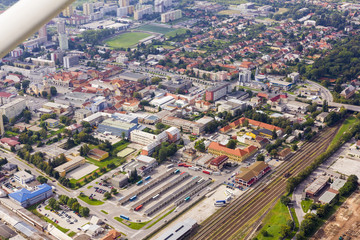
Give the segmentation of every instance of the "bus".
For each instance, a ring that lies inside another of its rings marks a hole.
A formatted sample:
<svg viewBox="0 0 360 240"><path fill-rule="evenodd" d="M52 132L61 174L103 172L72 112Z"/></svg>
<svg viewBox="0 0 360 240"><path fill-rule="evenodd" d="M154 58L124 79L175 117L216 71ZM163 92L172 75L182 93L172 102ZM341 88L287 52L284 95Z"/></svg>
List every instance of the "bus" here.
<svg viewBox="0 0 360 240"><path fill-rule="evenodd" d="M140 205L134 209L136 210L134 211L139 211L143 206L144 205Z"/></svg>
<svg viewBox="0 0 360 240"><path fill-rule="evenodd" d="M137 196L138 195L135 195L128 200L131 201L132 201L136 200Z"/></svg>
<svg viewBox="0 0 360 240"><path fill-rule="evenodd" d="M152 176L147 176L144 180L146 181L150 179L151 177Z"/></svg>
<svg viewBox="0 0 360 240"><path fill-rule="evenodd" d="M180 172L180 170L178 169L174 171L174 174L176 174Z"/></svg>
<svg viewBox="0 0 360 240"><path fill-rule="evenodd" d="M122 218L128 221L130 220L129 217L128 217L124 215L120 215L120 218Z"/></svg>
<svg viewBox="0 0 360 240"><path fill-rule="evenodd" d="M186 198L185 197L184 201L189 201L190 200L190 196Z"/></svg>
<svg viewBox="0 0 360 240"><path fill-rule="evenodd" d="M136 185L141 185L143 182L143 180L141 180L137 182Z"/></svg>

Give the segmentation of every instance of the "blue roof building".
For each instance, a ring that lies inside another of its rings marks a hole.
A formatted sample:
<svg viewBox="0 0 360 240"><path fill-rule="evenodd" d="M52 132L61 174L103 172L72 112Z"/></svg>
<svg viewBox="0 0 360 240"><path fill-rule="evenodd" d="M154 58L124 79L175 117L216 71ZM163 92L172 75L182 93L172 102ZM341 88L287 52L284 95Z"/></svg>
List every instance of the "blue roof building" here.
<svg viewBox="0 0 360 240"><path fill-rule="evenodd" d="M52 187L47 184L44 184L37 186L37 188L33 191L32 192L24 188L16 192L9 194L9 198L11 199L18 204L25 208L34 204L42 201L52 196L53 194Z"/></svg>

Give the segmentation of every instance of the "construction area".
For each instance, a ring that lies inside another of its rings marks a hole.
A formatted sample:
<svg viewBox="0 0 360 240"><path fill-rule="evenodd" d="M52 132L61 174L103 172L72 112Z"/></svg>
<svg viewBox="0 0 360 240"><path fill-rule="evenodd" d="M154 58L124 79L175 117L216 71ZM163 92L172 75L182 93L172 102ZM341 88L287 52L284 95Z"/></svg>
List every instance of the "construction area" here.
<svg viewBox="0 0 360 240"><path fill-rule="evenodd" d="M311 239L316 240L339 240L337 239L351 240L360 239L360 191L358 190L350 196L346 201L337 211L334 215L330 217L326 224L320 229L318 231Z"/></svg>

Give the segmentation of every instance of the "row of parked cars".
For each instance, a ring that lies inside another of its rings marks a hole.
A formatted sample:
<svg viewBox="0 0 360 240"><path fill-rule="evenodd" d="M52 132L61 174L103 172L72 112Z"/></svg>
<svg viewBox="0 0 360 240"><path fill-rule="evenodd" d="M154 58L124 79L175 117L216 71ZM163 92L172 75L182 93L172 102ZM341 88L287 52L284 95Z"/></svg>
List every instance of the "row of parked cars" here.
<svg viewBox="0 0 360 240"><path fill-rule="evenodd" d="M95 187L93 188L95 188L95 192L97 192L101 194L105 194L104 193L109 191L106 190L101 188Z"/></svg>

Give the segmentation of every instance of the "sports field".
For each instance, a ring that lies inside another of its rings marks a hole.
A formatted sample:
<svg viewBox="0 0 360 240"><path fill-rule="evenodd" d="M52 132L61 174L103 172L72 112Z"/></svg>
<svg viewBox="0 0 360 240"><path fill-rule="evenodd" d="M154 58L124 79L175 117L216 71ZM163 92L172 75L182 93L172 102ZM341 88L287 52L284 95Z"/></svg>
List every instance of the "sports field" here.
<svg viewBox="0 0 360 240"><path fill-rule="evenodd" d="M119 157L125 157L127 156L135 151L135 149L131 148L127 148L121 151L116 155Z"/></svg>
<svg viewBox="0 0 360 240"><path fill-rule="evenodd" d="M130 33L125 33L117 36L105 42L111 47L114 48L127 48L132 46L138 43L139 41L148 37L151 36L151 35L147 33L135 32L128 32Z"/></svg>
<svg viewBox="0 0 360 240"><path fill-rule="evenodd" d="M135 29L138 30L139 30L151 32L163 34L169 33L170 32L175 30L173 28L169 28L165 26L164 27L156 25L148 24L141 26Z"/></svg>

